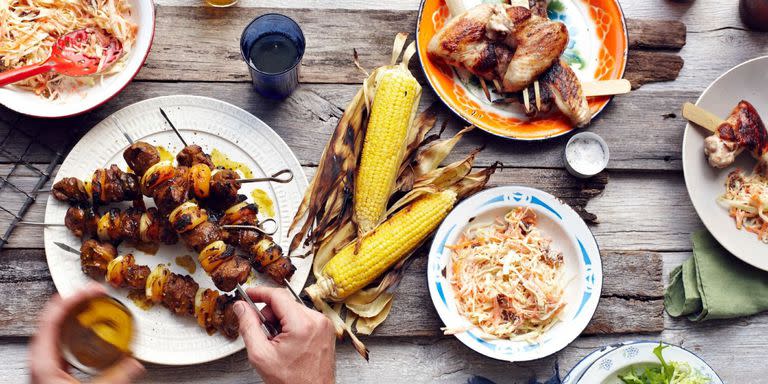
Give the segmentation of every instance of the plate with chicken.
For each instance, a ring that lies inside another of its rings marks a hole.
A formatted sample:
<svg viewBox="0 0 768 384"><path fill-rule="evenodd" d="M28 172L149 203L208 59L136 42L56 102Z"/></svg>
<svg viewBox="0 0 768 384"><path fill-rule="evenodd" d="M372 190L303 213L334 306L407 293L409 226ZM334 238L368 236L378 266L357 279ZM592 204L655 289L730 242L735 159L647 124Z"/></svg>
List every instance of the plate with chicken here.
<svg viewBox="0 0 768 384"><path fill-rule="evenodd" d="M691 201L704 225L723 247L735 256L756 267L768 271L768 133L764 122L768 115L768 56L764 56L743 63L733 68L714 81L701 95L695 105L689 104L684 106L683 115L691 121L686 127L683 139L682 153L683 167L686 185Z"/></svg>
<svg viewBox="0 0 768 384"><path fill-rule="evenodd" d="M44 238L48 267L57 290L65 298L94 280L106 286L109 294L124 303L133 313L137 330L131 350L138 359L158 364L177 365L196 364L218 359L241 350L244 345L238 334L238 320L233 311L234 302L241 299L236 288L259 285L288 286L300 293L311 269L312 257L287 257L287 229L308 184L297 158L277 134L258 118L228 103L204 97L170 96L145 100L118 111L94 127L71 150L55 178L46 208Z"/></svg>
<svg viewBox="0 0 768 384"><path fill-rule="evenodd" d="M610 101L608 94L619 93L596 91L595 84L622 79L626 65L628 41L623 13L616 0L524 0L501 1L459 0L424 0L421 5L417 33L417 42L420 61L430 85L447 106L469 123L498 136L522 140L539 140L559 136L588 124Z"/></svg>

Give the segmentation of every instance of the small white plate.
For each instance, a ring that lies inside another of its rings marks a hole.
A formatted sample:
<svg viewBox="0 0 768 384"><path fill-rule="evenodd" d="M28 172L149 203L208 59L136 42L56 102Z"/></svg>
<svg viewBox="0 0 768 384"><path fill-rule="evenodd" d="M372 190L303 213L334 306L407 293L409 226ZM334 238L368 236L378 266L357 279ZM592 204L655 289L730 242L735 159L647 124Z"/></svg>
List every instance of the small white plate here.
<svg viewBox="0 0 768 384"><path fill-rule="evenodd" d="M653 350L660 344L656 341L638 341L625 344L600 356L586 371L577 383L582 384L622 384L618 376L633 366L641 367L647 364L659 364L659 359L653 354ZM691 352L680 347L664 343L668 347L663 350L663 356L666 361L686 362L694 369L711 380L709 384L722 384L722 380L717 375L704 361Z"/></svg>
<svg viewBox="0 0 768 384"><path fill-rule="evenodd" d="M47 118L60 118L78 114L88 111L101 105L122 91L137 74L148 56L154 35L155 27L155 6L153 0L127 0L131 7L131 13L130 20L138 26L138 31L135 43L125 62L125 67L120 72L104 77L103 82L90 87L82 87L55 100L49 100L39 96L30 91L10 86L0 87L0 104L18 112L31 116Z"/></svg>
<svg viewBox="0 0 768 384"><path fill-rule="evenodd" d="M253 115L228 103L209 98L193 96L169 96L151 99L136 103L114 113L89 131L72 150L63 163L57 175L56 180L69 176L81 178L89 177L95 169L116 163L121 169L127 168L121 154L129 144L117 126L118 122L134 140L142 140L154 145L161 145L174 154L183 147L160 113L159 108L163 108L188 142L200 145L208 154L213 149L218 149L233 160L246 164L256 177L264 177L286 168L292 169L294 180L288 184L268 183L244 184L239 193L249 196L255 187L264 190L272 200L279 229L273 237L285 250L289 244L288 227L298 207L308 183L300 165L290 149L274 131ZM109 294L126 304L135 316L137 333L132 346L134 354L140 360L159 364L174 365L198 364L218 359L243 349L244 345L241 339L229 340L219 334L209 335L190 317L175 316L160 304L148 310L141 309L125 298L127 291L108 288ZM82 242L63 227L49 227L44 230L44 242L48 266L58 292L65 298L91 281L81 270L79 257L58 248L53 241L63 242L78 249ZM196 255L181 243L171 246L161 246L156 255L149 255L121 244L118 250L121 255L132 251L138 263L153 267L162 263L170 263L169 267L174 273L189 274L174 262L175 256L190 255L196 260ZM293 289L298 292L302 290L311 269L312 257L291 259L297 269L290 282ZM45 223L62 223L68 205L49 197L46 208ZM204 288L214 288L211 279L198 264L195 273L190 275ZM268 277L257 273L245 286L273 285ZM149 199L144 199L150 207L154 205Z"/></svg>
<svg viewBox="0 0 768 384"><path fill-rule="evenodd" d="M750 174L757 161L749 154L743 152L732 166L722 169L713 168L708 164L703 147L704 139L712 133L705 129L689 123L686 127L683 139L682 156L685 181L690 198L697 213L708 230L720 244L736 257L760 269L768 271L768 245L760 241L755 234L736 228L734 220L728 215L728 210L717 203L716 199L725 192L725 181L728 174L737 167ZM764 120L768 118L768 56L763 56L743 63L733 68L717 79L703 93L695 104L725 119L742 98L753 104Z"/></svg>
<svg viewBox="0 0 768 384"><path fill-rule="evenodd" d="M460 204L451 212L440 226L430 249L427 272L429 289L433 303L444 324L449 327L472 327L468 330L454 335L469 348L490 357L511 362L539 359L559 351L575 339L584 329L592 318L600 297L602 282L602 266L598 246L588 227L574 210L551 195L537 189L514 186L508 186L488 189L469 198ZM518 206L525 206L534 210L538 217L538 226L544 235L552 239L552 248L563 252L565 277L569 282L565 291L567 304L560 317L560 321L534 343L496 339L492 340L484 338L480 329L458 314L453 290L444 273L450 262L451 252L445 246L455 243L471 220L473 224L489 222Z"/></svg>

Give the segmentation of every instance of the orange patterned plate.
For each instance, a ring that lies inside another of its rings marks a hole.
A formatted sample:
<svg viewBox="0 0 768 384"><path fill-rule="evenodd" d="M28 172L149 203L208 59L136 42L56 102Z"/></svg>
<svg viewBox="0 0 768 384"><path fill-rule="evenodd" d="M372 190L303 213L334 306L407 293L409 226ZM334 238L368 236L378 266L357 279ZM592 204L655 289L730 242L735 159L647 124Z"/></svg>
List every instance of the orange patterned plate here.
<svg viewBox="0 0 768 384"><path fill-rule="evenodd" d="M503 105L491 103L485 96L476 78L463 82L449 66L429 58L426 52L429 41L448 19L449 12L444 0L423 0L420 8L417 32L417 43L420 61L430 85L447 106L468 122L490 133L504 137L522 140L541 140L562 135L574 129L566 117L555 113L534 119L526 117L520 104L514 103ZM549 18L565 23L569 31L570 41L563 56L583 82L599 80L621 79L626 65L628 43L624 17L617 0L550 0L548 4ZM588 100L594 118L607 104L611 97L595 97ZM494 2L486 0L463 0L467 9L484 2Z"/></svg>

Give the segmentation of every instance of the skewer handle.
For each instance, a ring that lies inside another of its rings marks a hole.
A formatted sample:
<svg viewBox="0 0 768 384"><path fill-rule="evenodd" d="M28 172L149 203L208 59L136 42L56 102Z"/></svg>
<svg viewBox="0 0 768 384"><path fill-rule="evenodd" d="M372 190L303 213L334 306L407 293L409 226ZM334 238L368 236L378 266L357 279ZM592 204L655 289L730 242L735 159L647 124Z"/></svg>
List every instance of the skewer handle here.
<svg viewBox="0 0 768 384"><path fill-rule="evenodd" d="M269 177L262 178L238 179L235 181L242 183L265 182L288 183L292 181L294 177L293 172L289 169L284 169L275 173Z"/></svg>
<svg viewBox="0 0 768 384"><path fill-rule="evenodd" d="M617 80L607 80L588 82L582 83L582 88L586 97L606 96L629 93L631 90L631 83L625 79L619 79Z"/></svg>
<svg viewBox="0 0 768 384"><path fill-rule="evenodd" d="M255 230L263 234L270 236L274 235L278 231L278 226L277 222L273 219L267 219L261 222L262 223L272 222L273 230L268 230L261 226L251 225L222 225L222 228L227 229L236 229L251 230Z"/></svg>
<svg viewBox="0 0 768 384"><path fill-rule="evenodd" d="M720 125L724 122L724 120L708 111L689 102L687 102L683 105L682 116L691 122L700 126L714 133Z"/></svg>

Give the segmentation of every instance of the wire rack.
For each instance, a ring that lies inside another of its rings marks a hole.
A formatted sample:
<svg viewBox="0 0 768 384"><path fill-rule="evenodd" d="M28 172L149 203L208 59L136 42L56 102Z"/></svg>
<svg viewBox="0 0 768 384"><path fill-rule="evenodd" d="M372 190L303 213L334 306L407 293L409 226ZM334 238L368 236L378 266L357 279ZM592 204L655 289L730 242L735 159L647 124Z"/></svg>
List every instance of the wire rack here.
<svg viewBox="0 0 768 384"><path fill-rule="evenodd" d="M5 247L19 223L28 213L35 202L40 192L52 176L57 164L61 160L64 149L69 147L71 139L57 140L63 147L56 149L45 143L42 138L46 124L36 124L21 116L9 113L1 113L0 118L0 249Z"/></svg>

